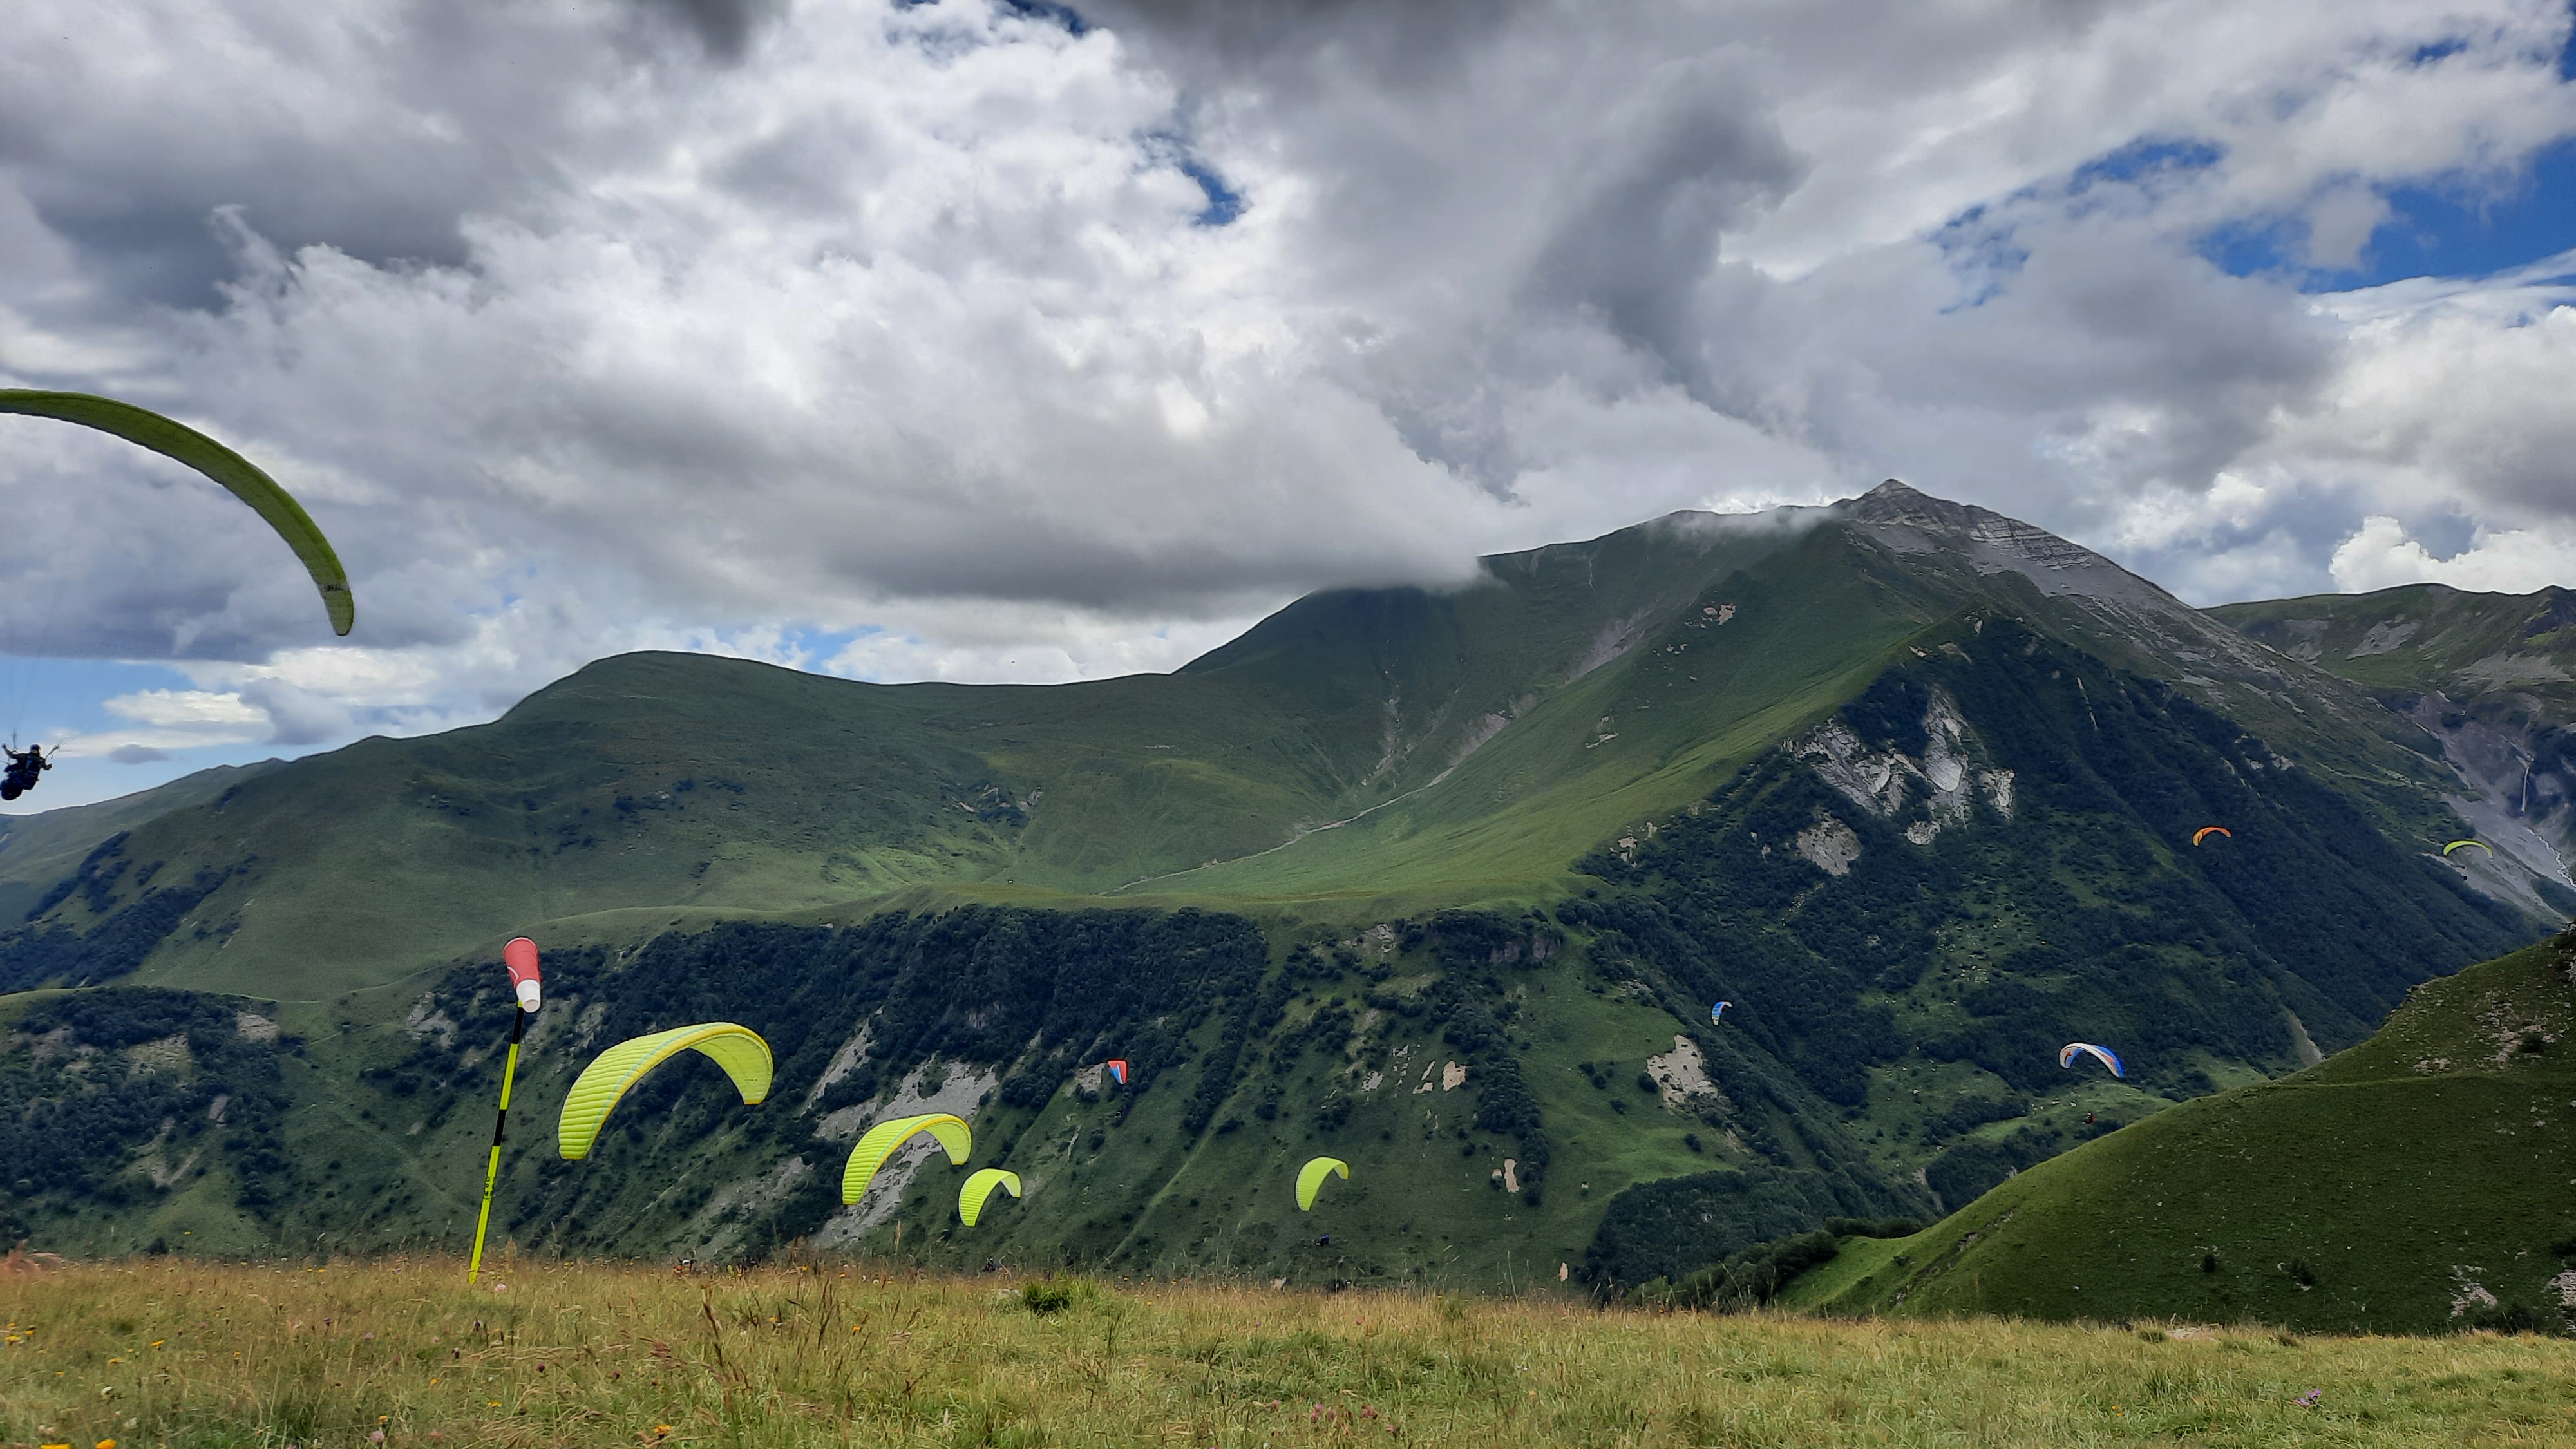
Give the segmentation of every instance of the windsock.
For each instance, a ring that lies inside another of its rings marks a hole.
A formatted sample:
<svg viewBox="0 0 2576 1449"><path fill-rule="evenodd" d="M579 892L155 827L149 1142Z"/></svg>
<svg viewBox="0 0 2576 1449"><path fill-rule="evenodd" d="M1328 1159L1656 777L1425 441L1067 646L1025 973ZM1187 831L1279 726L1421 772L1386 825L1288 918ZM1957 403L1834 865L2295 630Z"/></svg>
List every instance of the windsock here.
<svg viewBox="0 0 2576 1449"><path fill-rule="evenodd" d="M541 992L538 948L530 938L518 937L507 942L504 949L504 961L523 1012L535 1013L541 1004Z"/></svg>

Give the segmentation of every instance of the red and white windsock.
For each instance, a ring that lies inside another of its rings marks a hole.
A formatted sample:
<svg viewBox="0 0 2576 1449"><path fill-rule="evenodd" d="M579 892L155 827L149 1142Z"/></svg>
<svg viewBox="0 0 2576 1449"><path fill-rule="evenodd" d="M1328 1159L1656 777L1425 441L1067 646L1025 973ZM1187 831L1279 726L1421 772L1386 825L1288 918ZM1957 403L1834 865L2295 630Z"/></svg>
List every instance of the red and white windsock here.
<svg viewBox="0 0 2576 1449"><path fill-rule="evenodd" d="M541 997L538 947L526 936L510 939L504 948L504 963L509 973L523 1011L533 1013L539 1009Z"/></svg>

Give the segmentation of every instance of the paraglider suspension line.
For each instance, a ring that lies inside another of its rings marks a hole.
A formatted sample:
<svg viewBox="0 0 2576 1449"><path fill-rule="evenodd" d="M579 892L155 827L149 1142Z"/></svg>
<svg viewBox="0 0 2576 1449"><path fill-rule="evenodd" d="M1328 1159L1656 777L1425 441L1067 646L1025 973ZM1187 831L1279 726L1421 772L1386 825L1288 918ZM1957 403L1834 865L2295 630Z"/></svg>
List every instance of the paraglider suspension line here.
<svg viewBox="0 0 2576 1449"><path fill-rule="evenodd" d="M477 1282L506 1127L506 1118L527 1011L513 1009L513 1027L508 1048L494 1133L488 1157L486 1180L482 1194L475 1237L469 1267L469 1283Z"/></svg>

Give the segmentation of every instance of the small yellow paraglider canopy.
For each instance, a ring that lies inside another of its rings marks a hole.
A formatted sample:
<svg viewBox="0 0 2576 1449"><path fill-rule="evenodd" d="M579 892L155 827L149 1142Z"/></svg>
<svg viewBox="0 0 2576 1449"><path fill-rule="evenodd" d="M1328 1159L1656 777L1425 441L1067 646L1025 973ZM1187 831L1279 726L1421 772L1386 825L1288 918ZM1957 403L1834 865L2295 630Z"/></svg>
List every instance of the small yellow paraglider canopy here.
<svg viewBox="0 0 2576 1449"><path fill-rule="evenodd" d="M715 1061L731 1077L747 1105L764 1101L772 1083L773 1059L766 1041L747 1028L731 1023L709 1023L682 1027L629 1039L602 1051L581 1073L566 1098L559 1121L559 1150L566 1160L586 1158L607 1116L631 1086L664 1061L683 1050L695 1049Z"/></svg>
<svg viewBox="0 0 2576 1449"><path fill-rule="evenodd" d="M972 1153L971 1127L962 1119L952 1114L925 1114L894 1119L876 1126L862 1136L854 1148L845 1169L841 1200L846 1204L856 1204L887 1157L916 1134L928 1132L942 1145L953 1165L962 1165Z"/></svg>
<svg viewBox="0 0 2576 1449"><path fill-rule="evenodd" d="M2474 839L2464 839L2450 842L2443 847L2442 853L2447 856L2464 847L2472 846L2486 851L2492 857L2494 853L2491 847L2482 841Z"/></svg>
<svg viewBox="0 0 2576 1449"><path fill-rule="evenodd" d="M1311 1210L1318 1189L1327 1175L1337 1175L1347 1181L1351 1175L1346 1162L1332 1157L1318 1157L1307 1162L1301 1169L1297 1177L1296 1192L1298 1206L1301 1211Z"/></svg>
<svg viewBox="0 0 2576 1449"><path fill-rule="evenodd" d="M972 1227L976 1225L986 1201L996 1188L1006 1189L1013 1198L1022 1197L1021 1182L1017 1174L1000 1168L986 1167L971 1174L961 1192L958 1205L959 1214L965 1226Z"/></svg>

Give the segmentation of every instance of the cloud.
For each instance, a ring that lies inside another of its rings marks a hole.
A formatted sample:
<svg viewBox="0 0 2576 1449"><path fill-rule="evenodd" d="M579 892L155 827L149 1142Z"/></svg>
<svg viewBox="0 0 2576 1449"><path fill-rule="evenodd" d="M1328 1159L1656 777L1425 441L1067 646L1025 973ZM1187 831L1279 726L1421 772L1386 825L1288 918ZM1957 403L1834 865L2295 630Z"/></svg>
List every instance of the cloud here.
<svg viewBox="0 0 2576 1449"><path fill-rule="evenodd" d="M2436 557L2394 517L2372 516L2334 551L2331 568L2339 590L2361 592L2430 581L2469 591L2523 593L2576 580L2576 529L2508 530L2480 534L2474 546L2447 558Z"/></svg>
<svg viewBox="0 0 2576 1449"><path fill-rule="evenodd" d="M264 717L236 694L196 690L153 689L114 697L105 702L110 711L137 724L162 730L204 732L210 742L252 738L241 732L264 723Z"/></svg>
<svg viewBox="0 0 2576 1449"><path fill-rule="evenodd" d="M2435 9L2396 0L1728 7L1113 1L1072 11L989 0L632 0L609 8L41 0L0 66L0 380L113 392L174 411L256 456L313 508L358 581L359 632L332 644L299 569L240 505L178 469L75 429L0 419L0 626L46 653L176 662L196 687L110 706L145 728L100 745L328 741L474 722L602 652L700 648L871 678L1062 679L1172 666L1308 588L1471 578L1476 553L1590 535L1681 507L1820 502L1894 475L2068 532L2203 598L2338 586L2352 541L2394 518L2399 541L2353 553L2352 578L2406 563L2405 543L2556 537L2570 518L2565 278L2534 272L2312 296L2310 270L2366 258L2401 186L2494 191L2576 123L2564 6L2481 0ZM2231 235L2283 237L2280 267L2234 276L2211 259Z"/></svg>
<svg viewBox="0 0 2576 1449"><path fill-rule="evenodd" d="M744 58L756 30L777 18L783 10L782 0L635 0L647 14L675 22L698 40L709 56L736 63Z"/></svg>
<svg viewBox="0 0 2576 1449"><path fill-rule="evenodd" d="M2567 460L2576 446L2576 407L2570 407L2566 380L2576 373L2576 251L2533 268L2472 287L2401 284L2345 295L2323 305L2344 325L2344 355L2334 383L2282 421L2266 448L2312 472L2339 471L2374 498L2421 503L2433 497L2453 500L2503 524L2565 517L2576 496L2568 486Z"/></svg>
<svg viewBox="0 0 2576 1449"><path fill-rule="evenodd" d="M109 750L105 757L115 763L132 765L158 762L170 759L170 752L164 749L136 743L126 743Z"/></svg>

